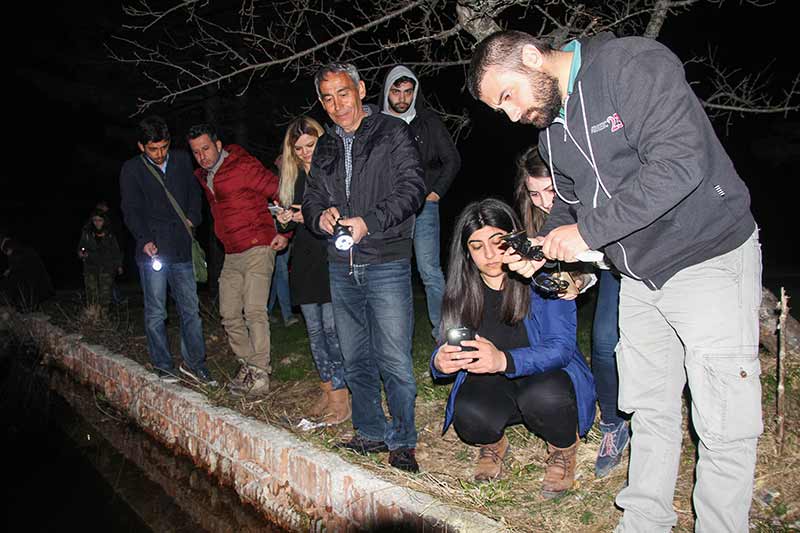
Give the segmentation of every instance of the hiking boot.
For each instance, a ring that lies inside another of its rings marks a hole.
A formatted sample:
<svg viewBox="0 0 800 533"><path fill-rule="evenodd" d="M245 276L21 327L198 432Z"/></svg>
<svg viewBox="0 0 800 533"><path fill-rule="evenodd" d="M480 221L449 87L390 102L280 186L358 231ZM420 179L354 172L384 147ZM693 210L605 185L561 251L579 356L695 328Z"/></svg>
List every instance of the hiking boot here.
<svg viewBox="0 0 800 533"><path fill-rule="evenodd" d="M292 316L284 322L285 327L290 327L299 323L300 321L297 317L293 316Z"/></svg>
<svg viewBox="0 0 800 533"><path fill-rule="evenodd" d="M321 417L325 413L329 403L329 395L332 389L332 383L330 381L320 383L321 394L309 411L309 416L316 418Z"/></svg>
<svg viewBox="0 0 800 533"><path fill-rule="evenodd" d="M419 466L415 457L415 448L405 447L401 447L389 452L389 464L394 467L401 470L413 473L419 473Z"/></svg>
<svg viewBox="0 0 800 533"><path fill-rule="evenodd" d="M321 417L321 421L329 425L336 425L350 419L351 415L351 404L348 390L345 386L340 389L331 390L328 395L329 402Z"/></svg>
<svg viewBox="0 0 800 533"><path fill-rule="evenodd" d="M184 362L179 365L179 371L186 376L195 382L201 385L211 387L217 387L218 385L217 381L212 378L208 370L203 366L193 369L189 368Z"/></svg>
<svg viewBox="0 0 800 533"><path fill-rule="evenodd" d="M335 445L334 448L342 448L352 450L359 454L364 455L371 453L378 453L390 451L384 441L376 441L365 438L355 434L349 441L341 442Z"/></svg>
<svg viewBox="0 0 800 533"><path fill-rule="evenodd" d="M241 386L230 386L229 388L231 393L236 396L243 396L249 399L265 396L269 391L270 382L269 373L257 367L251 365L247 365L248 369Z"/></svg>
<svg viewBox="0 0 800 533"><path fill-rule="evenodd" d="M541 492L544 499L551 499L560 496L572 487L574 483L577 450L580 440L576 438L576 442L568 448L558 448L548 443L547 450L548 454L546 462L546 469Z"/></svg>
<svg viewBox="0 0 800 533"><path fill-rule="evenodd" d="M503 461L509 450L510 446L505 434L500 440L494 443L480 446L479 455L475 470L474 479L477 482L483 482L493 480L499 478L502 472Z"/></svg>
<svg viewBox="0 0 800 533"><path fill-rule="evenodd" d="M622 456L630 441L630 435L629 422L624 420L617 424L606 424L600 421L600 429L602 437L595 465L595 470L596 478L602 478L609 474L611 470L621 462Z"/></svg>
<svg viewBox="0 0 800 533"><path fill-rule="evenodd" d="M237 373L233 379L228 382L228 387L232 389L237 388L242 388L247 377L249 373L249 367L243 360L239 360L240 366Z"/></svg>
<svg viewBox="0 0 800 533"><path fill-rule="evenodd" d="M172 371L155 367L155 372L162 382L167 383L171 383L171 384L180 382L178 378Z"/></svg>

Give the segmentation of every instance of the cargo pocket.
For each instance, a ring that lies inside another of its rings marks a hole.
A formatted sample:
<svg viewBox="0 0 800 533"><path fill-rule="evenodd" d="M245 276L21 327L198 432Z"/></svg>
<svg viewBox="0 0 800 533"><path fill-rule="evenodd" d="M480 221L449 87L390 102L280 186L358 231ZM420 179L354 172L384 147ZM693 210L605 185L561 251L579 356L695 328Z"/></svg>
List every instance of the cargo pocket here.
<svg viewBox="0 0 800 533"><path fill-rule="evenodd" d="M697 432L707 445L717 442L730 442L745 439L756 438L763 430L761 409L760 361L756 358L710 354L703 354L700 360L687 364L687 373L692 397L694 425Z"/></svg>

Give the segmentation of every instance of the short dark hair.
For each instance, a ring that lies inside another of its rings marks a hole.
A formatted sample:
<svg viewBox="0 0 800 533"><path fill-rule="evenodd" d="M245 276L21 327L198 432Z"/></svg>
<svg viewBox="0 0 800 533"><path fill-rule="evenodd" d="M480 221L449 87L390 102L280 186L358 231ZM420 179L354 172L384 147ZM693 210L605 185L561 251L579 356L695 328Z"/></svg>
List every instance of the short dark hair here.
<svg viewBox="0 0 800 533"><path fill-rule="evenodd" d="M201 123L191 126L189 129L186 136L188 142L189 141L195 139L203 135L208 135L212 142L218 142L218 136L216 128L212 124L206 123Z"/></svg>
<svg viewBox="0 0 800 533"><path fill-rule="evenodd" d="M551 44L524 32L509 30L494 33L479 43L475 48L468 70L467 84L471 95L476 99L480 99L480 84L488 69L494 66L504 66L518 71L525 72L522 62L522 48L526 45L533 45L546 55L553 51Z"/></svg>
<svg viewBox="0 0 800 533"><path fill-rule="evenodd" d="M164 119L156 115L151 115L139 122L138 142L144 145L153 142L169 141L171 138L169 129Z"/></svg>
<svg viewBox="0 0 800 533"><path fill-rule="evenodd" d="M392 83L392 87L397 87L402 84L407 82L411 83L412 87L416 88L417 81L413 78L408 76L402 76L398 78Z"/></svg>

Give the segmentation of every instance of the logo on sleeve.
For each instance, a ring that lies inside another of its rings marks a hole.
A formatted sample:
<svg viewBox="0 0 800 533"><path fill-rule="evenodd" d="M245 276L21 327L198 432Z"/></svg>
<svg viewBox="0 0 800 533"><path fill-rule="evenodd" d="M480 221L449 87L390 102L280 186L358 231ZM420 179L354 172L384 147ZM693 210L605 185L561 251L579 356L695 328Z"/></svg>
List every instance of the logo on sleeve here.
<svg viewBox="0 0 800 533"><path fill-rule="evenodd" d="M606 129L610 127L612 133L622 129L624 125L618 113L614 113L606 118L603 122L596 124L591 127L591 133L597 133Z"/></svg>

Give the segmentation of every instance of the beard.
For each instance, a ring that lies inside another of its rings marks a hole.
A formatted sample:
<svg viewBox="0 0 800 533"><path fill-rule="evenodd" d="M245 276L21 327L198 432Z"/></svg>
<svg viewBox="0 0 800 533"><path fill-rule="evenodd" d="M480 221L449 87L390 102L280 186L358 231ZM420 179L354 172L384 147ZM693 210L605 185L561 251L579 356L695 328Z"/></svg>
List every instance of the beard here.
<svg viewBox="0 0 800 533"><path fill-rule="evenodd" d="M405 103L399 102L394 103L389 100L389 105L392 110L396 113L401 114L407 111L410 107L410 105Z"/></svg>
<svg viewBox="0 0 800 533"><path fill-rule="evenodd" d="M520 123L534 125L537 129L542 129L546 128L557 118L562 107L562 102L558 85L558 79L548 74L534 71L530 71L529 87L531 98L538 97L542 103L538 106L532 106L525 110L520 118Z"/></svg>

